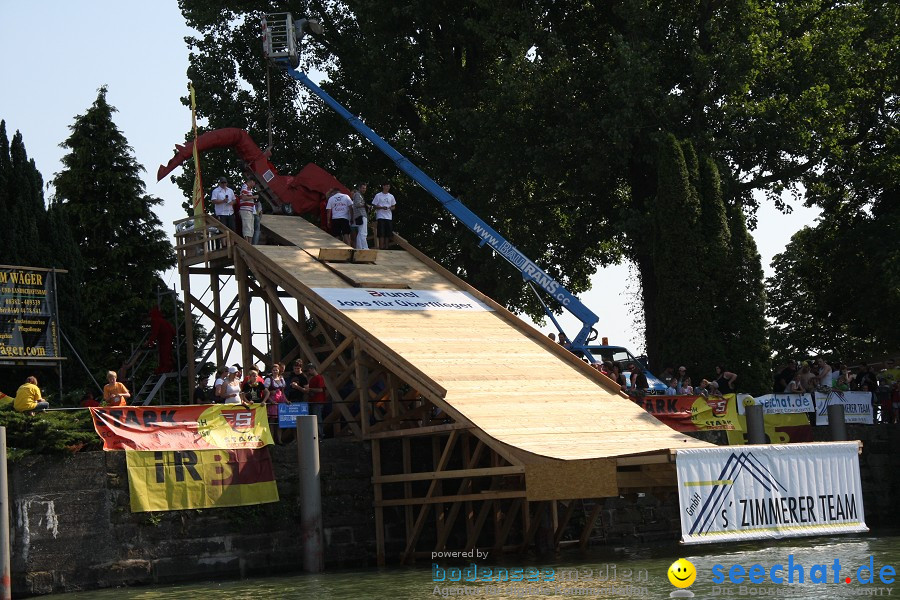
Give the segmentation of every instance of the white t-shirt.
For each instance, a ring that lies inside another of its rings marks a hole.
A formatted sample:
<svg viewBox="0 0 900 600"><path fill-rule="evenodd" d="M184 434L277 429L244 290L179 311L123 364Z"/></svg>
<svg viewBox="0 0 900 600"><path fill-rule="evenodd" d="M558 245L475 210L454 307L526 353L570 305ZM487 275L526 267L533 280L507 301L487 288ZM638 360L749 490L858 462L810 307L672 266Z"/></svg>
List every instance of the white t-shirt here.
<svg viewBox="0 0 900 600"><path fill-rule="evenodd" d="M376 208L375 215L376 219L383 219L392 220L392 211L396 204L393 194L380 192L375 195L372 203Z"/></svg>
<svg viewBox="0 0 900 600"><path fill-rule="evenodd" d="M228 187L222 188L221 186L217 186L212 190L211 198L214 204L215 215L229 215L234 214L234 209L233 204L235 200L235 196L233 190ZM224 199L228 201L223 203L217 202Z"/></svg>
<svg viewBox="0 0 900 600"><path fill-rule="evenodd" d="M326 210L332 210L332 219L345 219L349 220L351 210L353 204L351 199L348 195L338 192L329 199L326 206Z"/></svg>

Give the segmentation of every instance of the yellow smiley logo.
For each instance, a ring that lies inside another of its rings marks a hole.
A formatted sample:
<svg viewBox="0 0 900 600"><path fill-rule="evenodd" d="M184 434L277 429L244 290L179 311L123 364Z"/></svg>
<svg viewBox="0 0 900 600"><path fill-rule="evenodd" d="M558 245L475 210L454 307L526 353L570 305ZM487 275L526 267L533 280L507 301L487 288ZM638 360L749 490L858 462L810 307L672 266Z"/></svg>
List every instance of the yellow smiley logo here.
<svg viewBox="0 0 900 600"><path fill-rule="evenodd" d="M668 578L672 585L678 588L686 588L693 584L696 578L697 573L696 569L692 563L685 559L681 558L671 564L667 572Z"/></svg>

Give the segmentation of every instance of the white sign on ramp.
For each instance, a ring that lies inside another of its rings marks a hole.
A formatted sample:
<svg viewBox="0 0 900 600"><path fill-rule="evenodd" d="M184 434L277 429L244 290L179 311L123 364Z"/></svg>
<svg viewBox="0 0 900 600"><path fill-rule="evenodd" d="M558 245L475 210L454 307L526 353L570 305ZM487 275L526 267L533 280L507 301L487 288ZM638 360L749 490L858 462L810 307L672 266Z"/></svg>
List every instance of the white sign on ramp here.
<svg viewBox="0 0 900 600"><path fill-rule="evenodd" d="M492 311L492 308L481 302L469 293L457 290L421 290L399 289L349 288L313 288L313 291L334 306L342 310L380 310L403 311L453 311L457 312L478 311Z"/></svg>
<svg viewBox="0 0 900 600"><path fill-rule="evenodd" d="M865 524L858 458L858 443L854 442L743 446L677 450L676 462L683 543L689 544L833 534L869 531Z"/></svg>
<svg viewBox="0 0 900 600"><path fill-rule="evenodd" d="M844 407L845 423L873 424L873 393L866 391L842 391L832 390L825 395L817 393L816 398L817 402L816 425L828 425L828 405L842 404Z"/></svg>

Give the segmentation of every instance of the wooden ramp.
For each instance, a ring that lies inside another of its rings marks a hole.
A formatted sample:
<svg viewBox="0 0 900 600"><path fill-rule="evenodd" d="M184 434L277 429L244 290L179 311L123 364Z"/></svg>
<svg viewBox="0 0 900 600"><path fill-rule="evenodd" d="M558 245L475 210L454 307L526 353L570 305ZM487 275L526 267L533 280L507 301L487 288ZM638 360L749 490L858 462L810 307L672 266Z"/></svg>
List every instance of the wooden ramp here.
<svg viewBox="0 0 900 600"><path fill-rule="evenodd" d="M480 301L485 311L419 310L342 309L331 306L365 332L364 336L375 338L447 392L439 407L453 416L466 421L494 439L513 448L544 457L569 460L617 457L709 445L670 429L616 390L617 386L523 322L428 259L408 250L378 251L376 264L322 263L316 259L319 248L332 248L344 245L303 219L266 215L262 226L291 247L256 246L259 252L313 292L361 287L464 292Z"/></svg>
<svg viewBox="0 0 900 600"><path fill-rule="evenodd" d="M394 235L395 250L356 252L300 217L263 216L262 226L269 245L253 246L209 217L210 224L223 233L214 239L185 234L176 248L186 306L213 321L216 363L221 365L234 345L239 344L243 363L301 360L314 363L325 378L329 403L326 436L361 441L371 446L377 556L379 565L395 550L402 563L450 548L468 551L475 547L522 551L541 543L558 547L570 532L569 519L580 510L585 514L576 542L586 548L603 505L597 499L642 491L671 493L676 482L673 450L710 445L669 429L623 395L613 382ZM280 334L268 336L266 348L253 345L261 326L250 322L251 304L261 299L266 305L269 332L289 330L297 346L282 353ZM210 299L191 293L192 277L209 277ZM223 300L223 281L234 278L238 297ZM190 327L187 334L189 376L193 378L194 344ZM398 541L389 532L403 530Z"/></svg>

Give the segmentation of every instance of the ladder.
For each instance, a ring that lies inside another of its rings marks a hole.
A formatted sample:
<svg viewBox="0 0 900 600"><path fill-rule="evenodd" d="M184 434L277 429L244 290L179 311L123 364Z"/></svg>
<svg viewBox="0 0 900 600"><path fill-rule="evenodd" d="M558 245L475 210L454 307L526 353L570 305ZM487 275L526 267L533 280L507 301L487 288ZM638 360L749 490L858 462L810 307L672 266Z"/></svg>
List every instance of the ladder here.
<svg viewBox="0 0 900 600"><path fill-rule="evenodd" d="M132 405L138 405L147 406L162 388L167 378L172 377L177 377L178 373L170 372L172 373L153 374L147 379L141 388L133 398Z"/></svg>

